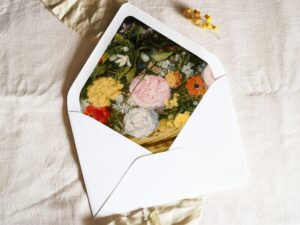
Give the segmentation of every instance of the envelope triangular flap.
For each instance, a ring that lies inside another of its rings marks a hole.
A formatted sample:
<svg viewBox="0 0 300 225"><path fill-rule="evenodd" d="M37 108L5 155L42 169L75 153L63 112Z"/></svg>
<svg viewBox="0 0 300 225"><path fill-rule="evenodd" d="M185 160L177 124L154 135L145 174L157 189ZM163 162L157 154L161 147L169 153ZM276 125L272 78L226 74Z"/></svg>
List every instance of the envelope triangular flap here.
<svg viewBox="0 0 300 225"><path fill-rule="evenodd" d="M173 201L184 198L197 196L201 194L222 190L248 183L248 176L244 161L237 123L226 78L222 77L213 84L172 146L174 150L156 154L141 157L134 162L118 186L100 210L98 216L104 216L118 212L124 212L138 208L151 206Z"/></svg>
<svg viewBox="0 0 300 225"><path fill-rule="evenodd" d="M73 84L69 91L67 101L69 111L80 111L80 105L79 98L80 92L82 88L88 79L98 62L100 58L113 38L125 18L129 17L133 17L142 22L148 26L159 32L171 40L177 43L187 50L201 58L209 64L215 78L220 77L224 75L224 69L221 62L211 53L205 49L198 45L194 43L181 34L172 29L165 24L156 19L138 8L128 3L122 4L122 6L103 35L101 39L93 51L87 62L82 69Z"/></svg>
<svg viewBox="0 0 300 225"><path fill-rule="evenodd" d="M97 121L79 112L69 112L70 119L77 150L84 179L89 197L92 212L94 216L98 210L114 189L133 161L138 157L143 155L150 154L147 150L126 138L108 127L101 124Z"/></svg>

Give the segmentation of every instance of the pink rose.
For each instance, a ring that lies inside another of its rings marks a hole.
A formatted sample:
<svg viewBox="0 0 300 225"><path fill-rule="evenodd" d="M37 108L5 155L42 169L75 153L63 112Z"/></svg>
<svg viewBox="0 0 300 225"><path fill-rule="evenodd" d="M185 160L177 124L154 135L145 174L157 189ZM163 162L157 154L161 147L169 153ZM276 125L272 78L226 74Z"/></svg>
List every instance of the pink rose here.
<svg viewBox="0 0 300 225"><path fill-rule="evenodd" d="M203 71L202 74L202 78L203 78L207 88L211 86L214 83L215 79L213 75L213 73L210 67L209 66L208 64Z"/></svg>
<svg viewBox="0 0 300 225"><path fill-rule="evenodd" d="M166 80L163 78L159 76L153 75L147 75L141 80L142 76L137 77L133 79L131 83L129 88L131 95L132 100L139 106L143 108L152 109L162 108L165 106L165 102L170 99L170 94L171 90Z"/></svg>

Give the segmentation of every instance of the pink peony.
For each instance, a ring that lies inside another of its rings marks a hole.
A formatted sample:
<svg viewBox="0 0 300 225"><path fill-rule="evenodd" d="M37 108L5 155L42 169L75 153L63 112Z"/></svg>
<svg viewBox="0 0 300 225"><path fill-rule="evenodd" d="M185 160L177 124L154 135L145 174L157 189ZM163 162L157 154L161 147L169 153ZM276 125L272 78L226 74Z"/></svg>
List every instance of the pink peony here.
<svg viewBox="0 0 300 225"><path fill-rule="evenodd" d="M159 76L153 75L147 75L141 80L142 76L137 77L133 79L131 83L129 88L131 95L132 100L139 106L143 108L152 109L162 108L165 106L165 102L169 100L170 98L170 94L171 90L166 80L163 78Z"/></svg>
<svg viewBox="0 0 300 225"><path fill-rule="evenodd" d="M207 65L203 71L202 73L202 77L204 80L206 87L208 88L214 83L215 79L212 71L209 65Z"/></svg>

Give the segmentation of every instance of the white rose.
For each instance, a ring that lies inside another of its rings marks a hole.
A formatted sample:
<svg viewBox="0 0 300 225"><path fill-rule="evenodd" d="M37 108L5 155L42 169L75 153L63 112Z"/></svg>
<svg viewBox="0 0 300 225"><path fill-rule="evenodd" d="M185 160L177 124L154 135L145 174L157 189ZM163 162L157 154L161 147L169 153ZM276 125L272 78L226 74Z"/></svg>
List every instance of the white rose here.
<svg viewBox="0 0 300 225"><path fill-rule="evenodd" d="M129 110L127 114L124 117L123 123L124 122L125 133L137 138L139 138L144 137L149 135L158 127L159 123L158 119L158 115L155 111L146 109L144 108L134 108Z"/></svg>

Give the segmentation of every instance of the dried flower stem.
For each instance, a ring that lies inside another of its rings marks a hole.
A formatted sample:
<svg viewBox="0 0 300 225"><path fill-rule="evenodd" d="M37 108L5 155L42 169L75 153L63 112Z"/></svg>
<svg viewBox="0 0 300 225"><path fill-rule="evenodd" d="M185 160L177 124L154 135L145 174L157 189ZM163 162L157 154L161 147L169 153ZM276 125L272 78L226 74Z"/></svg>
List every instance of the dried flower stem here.
<svg viewBox="0 0 300 225"><path fill-rule="evenodd" d="M218 29L219 28L215 25L211 23L211 16L207 14L204 15L204 17L202 17L200 11L189 7L189 8L184 9L182 13L188 19L192 21L192 23L196 25L203 29L208 29L210 33L214 35L216 38L220 39L216 32Z"/></svg>

